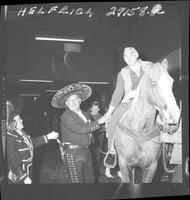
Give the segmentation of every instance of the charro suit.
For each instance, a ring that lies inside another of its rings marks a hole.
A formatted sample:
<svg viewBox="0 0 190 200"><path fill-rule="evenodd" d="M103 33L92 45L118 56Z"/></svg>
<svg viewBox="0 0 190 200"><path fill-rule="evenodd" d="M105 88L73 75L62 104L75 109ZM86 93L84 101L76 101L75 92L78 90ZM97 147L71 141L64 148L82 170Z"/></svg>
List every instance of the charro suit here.
<svg viewBox="0 0 190 200"><path fill-rule="evenodd" d="M33 158L33 152L34 148L36 148L48 142L45 136L40 136L36 138L33 138L26 134L22 131L23 133L22 135L18 134L15 130L13 131L8 131L7 134L7 155L8 173L9 183L13 183L20 184L24 183L24 179L28 176L32 179L32 173L31 169Z"/></svg>
<svg viewBox="0 0 190 200"><path fill-rule="evenodd" d="M82 111L83 117L84 115L86 119L86 123L83 118L71 110L67 109L63 114L61 117L61 139L64 144L65 142L66 147L68 142L68 148L63 149L65 150L64 158L66 162L68 171L69 172L70 180L73 183L89 183L94 182L94 175L91 157L91 153L89 149L89 146L92 142L92 132L100 128L98 121L91 122L89 117L86 113Z"/></svg>

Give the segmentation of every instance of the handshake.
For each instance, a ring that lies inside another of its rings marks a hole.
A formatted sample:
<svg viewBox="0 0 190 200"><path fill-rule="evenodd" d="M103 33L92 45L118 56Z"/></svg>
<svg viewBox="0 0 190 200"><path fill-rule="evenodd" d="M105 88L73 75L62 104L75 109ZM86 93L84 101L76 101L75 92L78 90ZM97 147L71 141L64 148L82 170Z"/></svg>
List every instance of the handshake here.
<svg viewBox="0 0 190 200"><path fill-rule="evenodd" d="M103 116L99 119L98 118L98 123L101 124L105 123L106 120L105 115Z"/></svg>
<svg viewBox="0 0 190 200"><path fill-rule="evenodd" d="M57 139L59 137L59 133L58 133L54 131L50 132L50 133L46 135L48 140L55 139Z"/></svg>
<svg viewBox="0 0 190 200"><path fill-rule="evenodd" d="M110 121L111 117L112 114L115 109L115 107L111 106L107 112L106 112L104 116L103 116L98 120L99 124L102 124L106 122L107 123Z"/></svg>

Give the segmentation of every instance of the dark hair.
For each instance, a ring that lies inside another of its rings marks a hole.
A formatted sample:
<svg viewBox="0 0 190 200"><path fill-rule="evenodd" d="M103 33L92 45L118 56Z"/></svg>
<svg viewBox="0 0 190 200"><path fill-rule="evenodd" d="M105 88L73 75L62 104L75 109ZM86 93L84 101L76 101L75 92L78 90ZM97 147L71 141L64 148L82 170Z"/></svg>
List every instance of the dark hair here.
<svg viewBox="0 0 190 200"><path fill-rule="evenodd" d="M94 106L99 106L100 108L100 102L97 100L96 100L91 103L91 107Z"/></svg>

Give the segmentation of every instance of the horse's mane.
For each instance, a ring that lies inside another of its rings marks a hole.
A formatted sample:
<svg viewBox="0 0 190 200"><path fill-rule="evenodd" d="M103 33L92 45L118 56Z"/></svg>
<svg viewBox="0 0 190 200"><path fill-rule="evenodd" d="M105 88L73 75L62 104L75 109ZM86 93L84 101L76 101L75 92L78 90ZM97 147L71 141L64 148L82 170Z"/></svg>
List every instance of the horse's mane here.
<svg viewBox="0 0 190 200"><path fill-rule="evenodd" d="M131 120L133 116L134 112L136 108L137 102L139 100L139 96L142 85L147 79L149 71L153 64L152 62L152 65L148 65L146 69L145 68L144 73L142 77L136 90L136 94L131 105L131 109L130 109L128 114L129 120Z"/></svg>
<svg viewBox="0 0 190 200"><path fill-rule="evenodd" d="M162 68L162 63L154 63L150 62L144 67L143 68L144 74L143 74L136 90L136 94L132 102L130 107L127 111L122 117L120 121L121 122L125 116L127 116L127 120L128 122L133 121L135 114L137 114L136 111L139 107L139 99L141 98L142 94L145 94L147 89L149 88L148 84L151 83L148 81L152 81L155 82L159 78ZM142 91L143 89L143 93Z"/></svg>

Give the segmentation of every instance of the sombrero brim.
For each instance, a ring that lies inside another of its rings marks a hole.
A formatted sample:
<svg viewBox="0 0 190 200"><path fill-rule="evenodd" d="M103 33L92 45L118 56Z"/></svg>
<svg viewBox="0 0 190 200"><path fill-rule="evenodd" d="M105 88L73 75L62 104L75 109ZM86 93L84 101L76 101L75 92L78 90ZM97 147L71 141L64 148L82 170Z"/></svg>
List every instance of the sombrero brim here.
<svg viewBox="0 0 190 200"><path fill-rule="evenodd" d="M80 84L76 83L77 84L72 84L65 87L58 91L54 96L52 100L51 105L56 108L65 108L66 106L66 104L65 103L68 97L74 94L79 96L81 99L81 101L84 101L91 96L92 92L92 90L90 86L84 84Z"/></svg>

